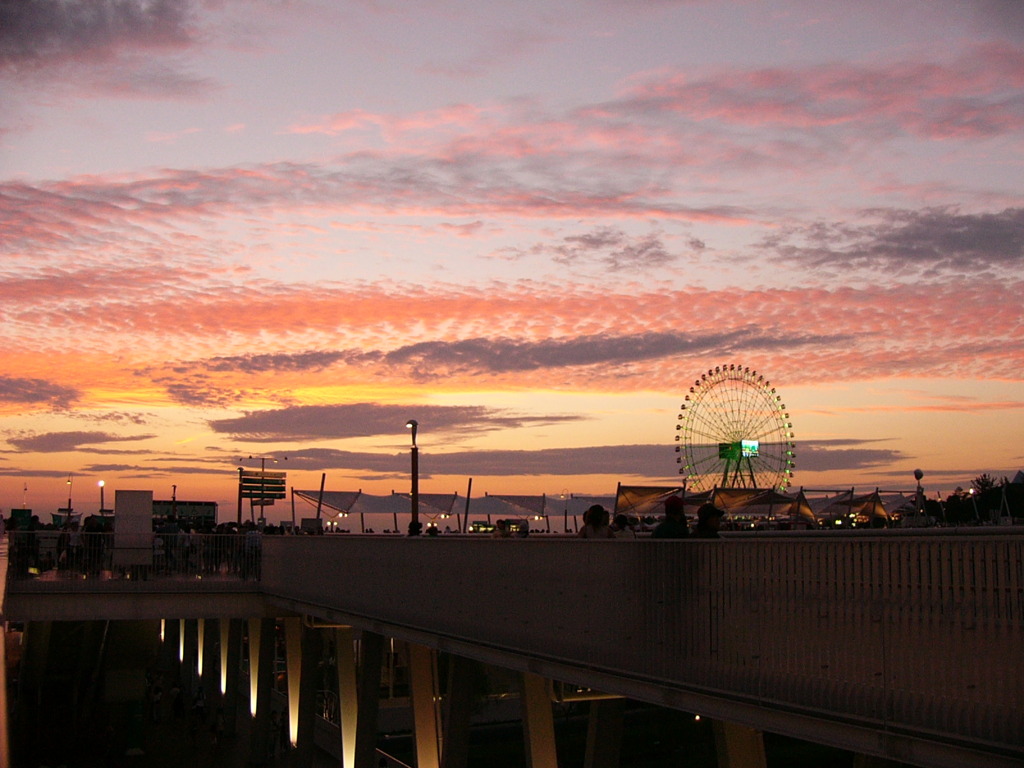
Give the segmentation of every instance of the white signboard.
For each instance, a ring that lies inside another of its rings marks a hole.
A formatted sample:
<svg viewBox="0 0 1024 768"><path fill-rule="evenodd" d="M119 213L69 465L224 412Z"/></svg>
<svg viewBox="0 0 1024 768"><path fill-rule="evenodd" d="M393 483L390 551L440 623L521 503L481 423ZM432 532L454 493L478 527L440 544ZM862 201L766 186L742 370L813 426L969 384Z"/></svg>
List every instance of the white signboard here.
<svg viewBox="0 0 1024 768"><path fill-rule="evenodd" d="M115 495L114 540L113 567L128 566L151 566L153 562L153 491L116 490Z"/></svg>

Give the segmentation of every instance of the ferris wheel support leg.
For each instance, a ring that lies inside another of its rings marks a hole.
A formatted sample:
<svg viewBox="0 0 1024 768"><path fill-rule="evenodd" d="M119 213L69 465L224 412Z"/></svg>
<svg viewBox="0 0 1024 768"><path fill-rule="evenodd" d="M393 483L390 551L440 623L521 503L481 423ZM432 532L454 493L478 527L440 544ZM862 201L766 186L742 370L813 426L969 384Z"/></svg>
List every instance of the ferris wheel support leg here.
<svg viewBox="0 0 1024 768"><path fill-rule="evenodd" d="M748 459L746 463L747 465L747 471L751 484L751 488L758 488L753 467L752 462Z"/></svg>

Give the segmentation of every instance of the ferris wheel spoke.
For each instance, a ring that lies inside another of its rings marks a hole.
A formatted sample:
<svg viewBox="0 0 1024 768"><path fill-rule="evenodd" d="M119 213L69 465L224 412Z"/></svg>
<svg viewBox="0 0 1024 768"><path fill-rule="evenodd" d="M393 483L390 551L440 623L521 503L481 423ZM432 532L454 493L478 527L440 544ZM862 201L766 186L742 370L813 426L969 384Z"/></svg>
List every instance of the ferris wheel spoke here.
<svg viewBox="0 0 1024 768"><path fill-rule="evenodd" d="M773 431L780 428L780 418L782 414L781 410L775 411L764 411L759 414L751 414L757 418L751 418L749 428L751 434L761 434L765 431Z"/></svg>

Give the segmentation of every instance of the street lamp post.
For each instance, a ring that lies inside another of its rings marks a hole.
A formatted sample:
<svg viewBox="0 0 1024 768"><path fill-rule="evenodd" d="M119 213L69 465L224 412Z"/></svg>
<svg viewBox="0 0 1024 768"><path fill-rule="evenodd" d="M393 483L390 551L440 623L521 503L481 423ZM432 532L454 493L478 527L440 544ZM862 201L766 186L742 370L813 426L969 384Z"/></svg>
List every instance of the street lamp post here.
<svg viewBox="0 0 1024 768"><path fill-rule="evenodd" d="M916 492L916 518L915 522L919 524L923 524L924 517L924 494L921 482L924 473L919 469L915 469L913 474L917 483Z"/></svg>
<svg viewBox="0 0 1024 768"><path fill-rule="evenodd" d="M66 483L68 487L68 493L67 512L63 522L63 527L67 529L70 525L72 512L72 501L73 479L73 475L69 474L68 479Z"/></svg>
<svg viewBox="0 0 1024 768"><path fill-rule="evenodd" d="M105 507L104 502L104 496L105 480L99 480L98 484L100 495L100 505L99 514L103 516Z"/></svg>
<svg viewBox="0 0 1024 768"><path fill-rule="evenodd" d="M243 494L243 477L244 467L240 466L238 468L238 488L237 511L237 524L240 529L242 522Z"/></svg>
<svg viewBox="0 0 1024 768"><path fill-rule="evenodd" d="M419 509L418 447L416 441L418 423L415 419L411 419L406 422L406 427L411 430L411 495L411 518L408 531L408 536L418 536L421 531L421 525L419 521Z"/></svg>

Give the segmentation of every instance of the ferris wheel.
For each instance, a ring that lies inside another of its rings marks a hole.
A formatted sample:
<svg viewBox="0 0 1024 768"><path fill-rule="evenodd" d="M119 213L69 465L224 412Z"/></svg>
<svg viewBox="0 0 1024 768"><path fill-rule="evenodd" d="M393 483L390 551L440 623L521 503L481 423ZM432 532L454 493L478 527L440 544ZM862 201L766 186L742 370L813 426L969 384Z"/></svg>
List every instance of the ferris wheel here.
<svg viewBox="0 0 1024 768"><path fill-rule="evenodd" d="M690 388L678 416L675 450L679 455L676 460L687 487L699 491L720 487L770 489L785 491L792 481L795 453L790 417L775 388L761 375L747 367L730 364L708 369Z"/></svg>

